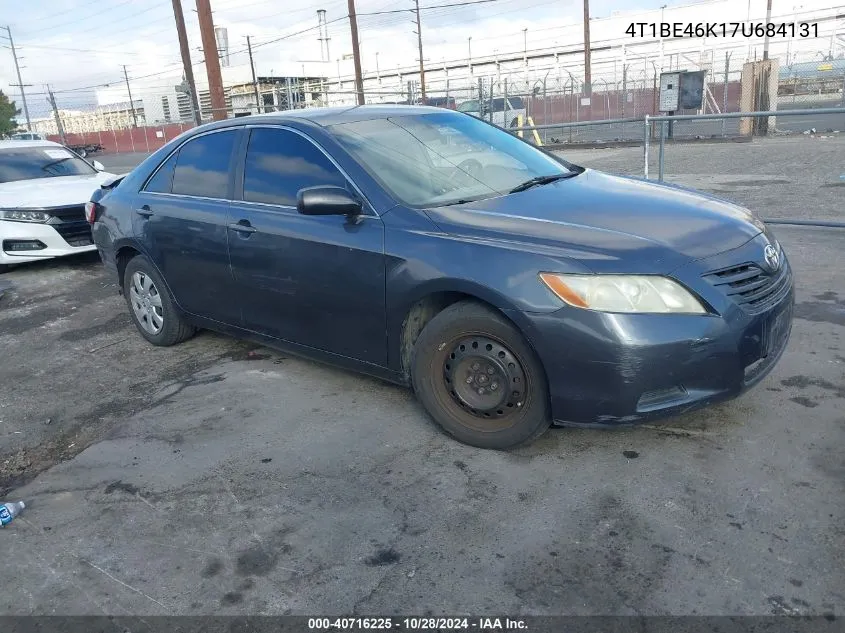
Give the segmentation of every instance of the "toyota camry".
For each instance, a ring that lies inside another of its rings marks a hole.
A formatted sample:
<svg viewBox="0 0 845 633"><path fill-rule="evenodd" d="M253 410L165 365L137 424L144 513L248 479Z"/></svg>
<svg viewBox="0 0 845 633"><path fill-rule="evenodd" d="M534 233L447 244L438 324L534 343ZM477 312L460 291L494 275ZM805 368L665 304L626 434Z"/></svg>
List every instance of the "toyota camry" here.
<svg viewBox="0 0 845 633"><path fill-rule="evenodd" d="M365 106L275 113L206 124L173 140L122 180L99 188L86 208L101 258L118 280L139 333L154 345L172 345L190 338L198 328L213 329L410 386L430 416L457 440L485 448L507 448L529 441L555 425L622 425L679 413L736 396L764 378L785 350L792 322L793 282L789 262L777 239L755 214L733 203L687 189L584 169L471 115L425 107Z"/></svg>

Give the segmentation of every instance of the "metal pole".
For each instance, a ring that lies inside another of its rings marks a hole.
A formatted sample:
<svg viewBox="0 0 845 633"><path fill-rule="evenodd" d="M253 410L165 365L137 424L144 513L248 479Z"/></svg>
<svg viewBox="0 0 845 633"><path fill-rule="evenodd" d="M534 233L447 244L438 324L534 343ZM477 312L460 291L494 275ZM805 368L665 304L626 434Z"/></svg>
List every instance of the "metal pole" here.
<svg viewBox="0 0 845 633"><path fill-rule="evenodd" d="M764 39L763 60L769 60L769 43L768 28L767 30L767 34ZM767 6L766 23L767 25L771 23L772 0L767 0Z"/></svg>
<svg viewBox="0 0 845 633"><path fill-rule="evenodd" d="M664 159L666 128L666 121L661 121L660 133L659 154L659 162L658 169L659 167L658 181L662 182L664 178Z"/></svg>
<svg viewBox="0 0 845 633"><path fill-rule="evenodd" d="M508 98L508 79L506 76L503 81L503 91L504 101L506 112L510 105ZM505 123L506 127L509 126L509 122L506 119ZM507 119L507 116L504 118Z"/></svg>
<svg viewBox="0 0 845 633"><path fill-rule="evenodd" d="M468 71L469 75L472 75L472 63L471 48L471 44L472 36L468 36Z"/></svg>
<svg viewBox="0 0 845 633"><path fill-rule="evenodd" d="M729 67L731 54L730 52L726 52L725 64L723 96L723 106L722 111L724 114L727 110L728 98ZM726 120L722 118L721 127L721 134L723 138L725 135L725 128Z"/></svg>
<svg viewBox="0 0 845 633"><path fill-rule="evenodd" d="M127 69L126 65L123 65L124 75L128 94L130 111L132 116L133 122L133 127L137 127L137 118L131 92L130 84L128 78Z"/></svg>
<svg viewBox="0 0 845 633"><path fill-rule="evenodd" d="M589 11L589 0L584 0L583 6L584 14L584 51L585 69L584 92L588 98L591 94L591 57Z"/></svg>
<svg viewBox="0 0 845 633"><path fill-rule="evenodd" d="M419 0L415 0L415 4L416 20L418 40L419 60L420 91L423 104L425 106L426 98L425 73L423 55L423 47L421 31L420 11L419 6Z"/></svg>
<svg viewBox="0 0 845 633"><path fill-rule="evenodd" d="M644 175L645 179L649 179L649 147L650 129L649 127L650 123L648 113L644 117L644 140L643 144L644 150Z"/></svg>
<svg viewBox="0 0 845 633"><path fill-rule="evenodd" d="M489 122L493 123L494 116L493 109L493 94L494 84L492 76L490 80L490 85L488 93L488 102Z"/></svg>
<svg viewBox="0 0 845 633"><path fill-rule="evenodd" d="M261 113L262 109L262 105L259 93L258 83L257 83L253 58L251 47L251 36L246 36L248 48L248 54L250 63L254 93L256 104L256 112Z"/></svg>
<svg viewBox="0 0 845 633"><path fill-rule="evenodd" d="M3 27L7 32L13 57L18 82L17 86L20 90L21 94L22 104L26 120L27 128L28 131L32 131L31 122L27 103L25 93L25 86L22 81L18 59L11 32L10 27Z"/></svg>
<svg viewBox="0 0 845 633"><path fill-rule="evenodd" d="M523 28L524 42L524 64L526 68L528 67L527 54L527 28Z"/></svg>

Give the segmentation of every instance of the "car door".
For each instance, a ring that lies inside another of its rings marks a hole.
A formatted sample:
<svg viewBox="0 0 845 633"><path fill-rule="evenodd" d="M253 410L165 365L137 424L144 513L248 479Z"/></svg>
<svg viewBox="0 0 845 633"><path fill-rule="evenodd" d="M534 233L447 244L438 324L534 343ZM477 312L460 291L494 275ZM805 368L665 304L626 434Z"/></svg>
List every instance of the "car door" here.
<svg viewBox="0 0 845 633"><path fill-rule="evenodd" d="M382 220L365 204L363 214L357 218L338 216L308 216L297 213L296 199L299 189L320 185L342 186L360 196L335 162L306 135L290 128L257 126L250 128L242 164L242 184L232 205L229 233L229 256L243 314L243 327L280 339L380 365L387 364L384 253L384 233Z"/></svg>
<svg viewBox="0 0 845 633"><path fill-rule="evenodd" d="M135 233L164 277L179 306L188 312L228 324L239 325L241 320L240 310L233 299L234 285L228 258L228 215L234 180L232 168L241 129L225 129L193 137L167 158L147 182L137 198L134 213Z"/></svg>

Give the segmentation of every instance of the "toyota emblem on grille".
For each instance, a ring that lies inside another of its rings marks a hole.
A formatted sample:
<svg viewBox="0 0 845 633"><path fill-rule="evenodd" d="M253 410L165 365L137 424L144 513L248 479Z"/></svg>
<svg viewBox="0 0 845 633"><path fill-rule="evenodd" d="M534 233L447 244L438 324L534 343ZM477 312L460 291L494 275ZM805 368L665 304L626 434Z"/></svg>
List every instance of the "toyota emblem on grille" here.
<svg viewBox="0 0 845 633"><path fill-rule="evenodd" d="M777 271L780 265L779 255L775 247L771 244L767 244L764 249L764 258L768 266L772 272Z"/></svg>

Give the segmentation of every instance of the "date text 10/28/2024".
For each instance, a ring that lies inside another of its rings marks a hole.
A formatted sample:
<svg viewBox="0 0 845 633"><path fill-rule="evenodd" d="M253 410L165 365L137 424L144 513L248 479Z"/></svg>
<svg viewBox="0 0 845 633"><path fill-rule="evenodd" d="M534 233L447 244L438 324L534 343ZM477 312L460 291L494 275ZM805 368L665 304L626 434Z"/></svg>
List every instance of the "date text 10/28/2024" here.
<svg viewBox="0 0 845 633"><path fill-rule="evenodd" d="M819 36L818 24L806 22L778 23L754 22L691 23L672 22L638 22L630 23L625 33L633 37L655 37L670 38L695 37L699 38L708 37L737 38L768 37L815 38Z"/></svg>
<svg viewBox="0 0 845 633"><path fill-rule="evenodd" d="M308 618L308 629L315 631L328 631L339 630L354 631L377 630L427 630L432 631L455 630L528 630L528 626L524 620L507 618L491 617L468 618L464 617L445 618L441 617L413 617L401 618L379 617L336 617L332 618Z"/></svg>

